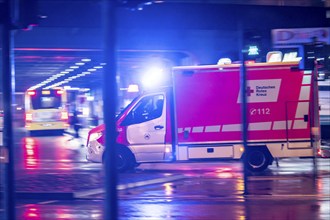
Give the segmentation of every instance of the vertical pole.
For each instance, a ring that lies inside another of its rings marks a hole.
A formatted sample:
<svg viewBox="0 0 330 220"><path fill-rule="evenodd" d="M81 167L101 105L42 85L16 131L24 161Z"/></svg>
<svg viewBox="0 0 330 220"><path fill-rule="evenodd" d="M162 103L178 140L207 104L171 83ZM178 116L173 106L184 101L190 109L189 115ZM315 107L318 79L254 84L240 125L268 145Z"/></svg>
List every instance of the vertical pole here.
<svg viewBox="0 0 330 220"><path fill-rule="evenodd" d="M4 8L5 8L3 16L4 20L2 32L2 76L1 78L3 90L4 110L4 122L3 135L4 139L3 144L5 148L8 152L8 161L5 165L4 191L5 213L5 219L12 220L10 219L15 219L15 203L14 160L13 132L12 121L12 96L14 88L14 77L15 77L13 65L14 65L13 44L13 40L11 28L11 0L5 0L4 3Z"/></svg>
<svg viewBox="0 0 330 220"><path fill-rule="evenodd" d="M116 8L115 1L111 0L103 0L103 20L104 42L104 58L106 64L103 73L103 105L105 128L105 164L104 168L105 174L105 190L104 219L111 220L116 220L118 217L117 178L116 153L116 137L117 137L115 116L116 112L117 100L116 68L117 63L116 56Z"/></svg>
<svg viewBox="0 0 330 220"><path fill-rule="evenodd" d="M245 154L247 150L247 141L248 137L247 130L247 105L246 90L247 86L246 77L246 71L245 60L246 62L245 56L246 54L244 42L245 42L244 36L244 32L242 28L242 26L241 25L239 29L240 31L240 35L239 33L240 39L240 49L241 51L239 55L240 55L241 64L240 73L240 87L242 92L241 93L241 103L242 123L242 138L244 149ZM248 171L246 165L246 158L244 155L243 159L243 163L244 181L244 194L248 196L248 189L247 184L248 178L247 180L248 175Z"/></svg>
<svg viewBox="0 0 330 220"><path fill-rule="evenodd" d="M317 157L317 148L320 142L320 130L319 109L319 93L317 76L318 72L317 64L317 60L315 60L312 72L312 86L313 98L312 96L313 103L312 107L313 105L312 111L311 113L313 118L312 125L312 145L314 153L313 162L313 170L314 178L315 180L318 176Z"/></svg>

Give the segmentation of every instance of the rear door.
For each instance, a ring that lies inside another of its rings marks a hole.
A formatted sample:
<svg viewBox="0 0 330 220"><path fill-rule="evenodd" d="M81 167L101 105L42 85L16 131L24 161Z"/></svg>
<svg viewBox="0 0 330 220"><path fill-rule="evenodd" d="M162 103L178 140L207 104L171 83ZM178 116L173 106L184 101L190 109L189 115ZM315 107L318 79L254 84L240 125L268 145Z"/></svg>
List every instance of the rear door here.
<svg viewBox="0 0 330 220"><path fill-rule="evenodd" d="M288 148L296 148L294 149L303 148L309 148L311 147L310 143L309 143L305 141L311 138L311 122L309 101L299 101L297 102L288 102L287 105L287 128ZM302 141L304 141L304 144L302 144Z"/></svg>

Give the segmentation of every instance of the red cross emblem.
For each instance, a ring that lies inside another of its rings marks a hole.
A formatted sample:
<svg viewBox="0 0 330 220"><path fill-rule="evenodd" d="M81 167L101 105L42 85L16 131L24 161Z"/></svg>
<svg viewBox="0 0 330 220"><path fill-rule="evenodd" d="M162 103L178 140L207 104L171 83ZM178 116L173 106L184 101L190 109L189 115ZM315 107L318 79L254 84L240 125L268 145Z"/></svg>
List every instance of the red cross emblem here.
<svg viewBox="0 0 330 220"><path fill-rule="evenodd" d="M246 94L247 96L251 96L252 93L254 93L254 90L250 88L252 87L248 86L246 89Z"/></svg>

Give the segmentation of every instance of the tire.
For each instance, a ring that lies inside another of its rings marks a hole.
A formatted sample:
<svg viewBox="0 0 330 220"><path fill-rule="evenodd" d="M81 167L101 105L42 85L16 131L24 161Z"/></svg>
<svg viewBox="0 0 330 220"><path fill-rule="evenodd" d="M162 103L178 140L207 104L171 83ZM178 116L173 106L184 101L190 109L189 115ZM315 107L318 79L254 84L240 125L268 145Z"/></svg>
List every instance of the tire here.
<svg viewBox="0 0 330 220"><path fill-rule="evenodd" d="M265 148L261 147L251 147L253 148L248 148L246 153L243 159L246 167L249 171L256 172L260 172L266 170L271 161L271 157L269 153Z"/></svg>
<svg viewBox="0 0 330 220"><path fill-rule="evenodd" d="M134 168L136 163L135 160L134 156L127 147L119 147L117 150L117 155L116 160L117 170L120 172L122 172L130 170ZM103 154L102 160L103 158L103 164L105 161L105 151Z"/></svg>
<svg viewBox="0 0 330 220"><path fill-rule="evenodd" d="M125 171L133 169L135 164L135 160L133 155L127 148L121 147L118 149L117 156L117 167L118 171L122 172Z"/></svg>

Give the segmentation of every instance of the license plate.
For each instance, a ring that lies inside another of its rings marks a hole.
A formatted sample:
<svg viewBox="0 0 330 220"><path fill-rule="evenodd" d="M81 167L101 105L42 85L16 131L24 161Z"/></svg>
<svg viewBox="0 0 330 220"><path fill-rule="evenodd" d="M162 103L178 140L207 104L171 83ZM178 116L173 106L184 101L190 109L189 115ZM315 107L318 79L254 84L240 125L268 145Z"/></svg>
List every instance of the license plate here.
<svg viewBox="0 0 330 220"><path fill-rule="evenodd" d="M42 126L47 127L49 127L53 125L49 123L45 123L47 124L42 124Z"/></svg>

